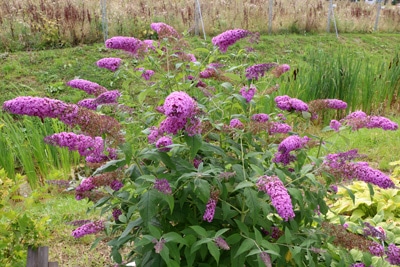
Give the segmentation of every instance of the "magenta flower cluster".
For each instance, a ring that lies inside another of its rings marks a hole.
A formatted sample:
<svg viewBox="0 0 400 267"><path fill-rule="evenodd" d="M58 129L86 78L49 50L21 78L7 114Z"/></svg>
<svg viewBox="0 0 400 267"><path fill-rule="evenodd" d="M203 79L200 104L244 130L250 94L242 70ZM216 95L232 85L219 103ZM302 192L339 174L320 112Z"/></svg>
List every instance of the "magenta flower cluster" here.
<svg viewBox="0 0 400 267"><path fill-rule="evenodd" d="M50 144L55 145L62 147L66 147L72 151L77 151L81 156L85 156L88 162L101 162L110 158L104 154L104 140L100 137L93 137L82 134L76 134L72 132L61 132L45 137L44 140L45 142Z"/></svg>
<svg viewBox="0 0 400 267"><path fill-rule="evenodd" d="M172 190L168 181L169 180L163 179L157 179L157 177L154 183L154 188L160 192L164 193L165 194L172 194Z"/></svg>
<svg viewBox="0 0 400 267"><path fill-rule="evenodd" d="M365 113L361 111L357 111L350 114L344 118L340 121L343 124L350 126L353 130L357 130L363 128L369 128L367 129L376 128L380 128L384 130L397 130L398 128L398 124L394 122L387 118L380 116L370 116Z"/></svg>
<svg viewBox="0 0 400 267"><path fill-rule="evenodd" d="M156 31L160 38L168 37L174 37L178 39L180 38L180 34L171 26L167 24L160 22L156 22L158 23L151 23L150 27L155 31Z"/></svg>
<svg viewBox="0 0 400 267"><path fill-rule="evenodd" d="M144 70L142 73L141 77L148 81L155 73L153 70Z"/></svg>
<svg viewBox="0 0 400 267"><path fill-rule="evenodd" d="M271 135L278 134L280 133L285 134L292 130L292 127L289 125L285 123L277 122L273 122L269 125L268 132Z"/></svg>
<svg viewBox="0 0 400 267"><path fill-rule="evenodd" d="M255 86L256 85L251 84L250 87L246 86L242 87L239 92L246 100L246 102L250 102L253 98L257 90Z"/></svg>
<svg viewBox="0 0 400 267"><path fill-rule="evenodd" d="M228 244L223 238L219 236L214 239L215 244L220 248L224 250L230 250L230 246Z"/></svg>
<svg viewBox="0 0 400 267"><path fill-rule="evenodd" d="M82 226L76 229L72 232L72 236L76 238L78 238L82 237L86 235L99 233L100 232L104 230L105 226L103 221L95 221L97 222L92 222L85 224Z"/></svg>
<svg viewBox="0 0 400 267"><path fill-rule="evenodd" d="M203 215L203 220L208 222L212 222L213 218L214 218L216 206L218 201L219 193L220 192L216 190L212 190L214 191L211 191L210 197L206 205L206 208Z"/></svg>
<svg viewBox="0 0 400 267"><path fill-rule="evenodd" d="M144 51L147 47L147 45L145 44L140 40L133 37L115 36L105 41L105 44L106 48L123 50L133 55L134 56L138 56L139 51L143 49Z"/></svg>
<svg viewBox="0 0 400 267"><path fill-rule="evenodd" d="M261 123L266 122L269 120L269 115L264 113L260 113L258 114L254 114L251 118L251 120Z"/></svg>
<svg viewBox="0 0 400 267"><path fill-rule="evenodd" d="M166 152L170 151L171 148L167 147L173 144L172 139L170 136L161 136L156 142L156 146L160 152Z"/></svg>
<svg viewBox="0 0 400 267"><path fill-rule="evenodd" d="M249 80L258 80L259 78L264 76L266 72L275 67L279 65L276 63L262 63L264 64L259 64L253 65L247 68L245 71L246 78Z"/></svg>
<svg viewBox="0 0 400 267"><path fill-rule="evenodd" d="M96 65L101 68L104 68L110 70L114 72L119 68L121 63L121 59L119 58L102 58L96 62Z"/></svg>
<svg viewBox="0 0 400 267"><path fill-rule="evenodd" d="M229 46L233 45L235 43L239 40L248 36L252 33L251 32L246 30L240 29L232 29L234 30L229 30L222 33L212 38L212 41L213 45L217 46L222 53L226 52Z"/></svg>
<svg viewBox="0 0 400 267"><path fill-rule="evenodd" d="M98 84L87 80L81 79L75 79L68 81L66 84L71 87L74 88L79 89L84 91L88 94L92 95L97 96L107 91L107 89L103 87Z"/></svg>
<svg viewBox="0 0 400 267"><path fill-rule="evenodd" d="M78 106L73 104L68 104L61 101L48 98L32 97L18 97L11 100L5 101L3 104L3 110L10 113L22 115L34 116L38 117L42 119L47 118L56 118L68 125L73 125L78 115Z"/></svg>
<svg viewBox="0 0 400 267"><path fill-rule="evenodd" d="M110 104L117 103L118 98L122 95L121 94L118 90L113 90L111 91L107 91L101 94L96 98L90 99L86 99L80 100L77 104L78 106L88 108L86 109L96 110L99 105Z"/></svg>
<svg viewBox="0 0 400 267"><path fill-rule="evenodd" d="M295 216L292 205L291 198L287 191L287 190L281 180L276 176L265 176L260 177L257 182L257 186L259 190L264 192L268 194L271 200L272 204L275 208L280 216L286 221L294 218Z"/></svg>
<svg viewBox="0 0 400 267"><path fill-rule="evenodd" d="M282 110L291 111L308 111L308 105L304 102L298 99L289 97L290 96L284 95L282 96L277 96L275 99L275 103L278 105L276 106Z"/></svg>
<svg viewBox="0 0 400 267"><path fill-rule="evenodd" d="M291 151L297 150L302 148L307 144L310 139L308 136L300 137L296 135L293 135L286 138L280 143L278 147L278 151L275 155L273 159L273 162L277 163L281 163L285 165L286 165L295 160L296 158L295 156L290 154Z"/></svg>
<svg viewBox="0 0 400 267"><path fill-rule="evenodd" d="M400 265L400 247L398 247L394 244L392 243L388 245L388 248L386 254L387 256L387 260L390 264L395 265Z"/></svg>
<svg viewBox="0 0 400 267"><path fill-rule="evenodd" d="M242 122L238 119L233 119L230 121L230 125L229 125L231 128L242 129L244 128L244 126Z"/></svg>
<svg viewBox="0 0 400 267"><path fill-rule="evenodd" d="M323 163L325 167L326 171L335 177L339 178L352 179L357 179L369 183L373 184L385 189L388 188L392 188L395 186L393 182L387 175L380 171L370 167L367 162L353 162L351 161L359 156L356 150L351 150L346 152L334 154L328 154L325 158Z"/></svg>

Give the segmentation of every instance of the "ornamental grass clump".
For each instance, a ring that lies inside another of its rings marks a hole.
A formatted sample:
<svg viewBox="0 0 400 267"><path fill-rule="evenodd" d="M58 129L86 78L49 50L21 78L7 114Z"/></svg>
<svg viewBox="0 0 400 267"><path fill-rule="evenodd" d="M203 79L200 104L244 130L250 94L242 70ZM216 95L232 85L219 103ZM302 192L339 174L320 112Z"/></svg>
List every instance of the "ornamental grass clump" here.
<svg viewBox="0 0 400 267"><path fill-rule="evenodd" d="M104 153L110 160L97 168L76 187L77 199L88 198L103 188L103 196L93 207L101 209L104 217L101 221L82 226L72 233L77 238L86 234L107 235L112 258L117 264L132 261L138 266L274 266L350 265L356 262L347 247L334 243L334 235L338 234L336 226L330 228L326 198L332 191L332 186L340 186L345 178L356 178L369 183L379 184L384 188L391 187L390 179L363 163L354 162L357 152L351 152L324 157L310 155L310 146L323 144L320 139L301 131L300 123L307 125L311 116L308 104L298 99L279 94L279 84L274 90L273 113L265 113L265 96L255 89L261 80L261 71L267 71L266 67L246 72L245 65L236 66L224 53L237 41L250 35L249 31L240 29L227 31L213 38L206 56L194 54L196 62L178 56L189 54L188 47L175 39L182 38L166 24L153 24L152 28L157 32L162 49L156 51L149 49L145 53L149 60L137 56L143 41L126 37L106 40L106 47L130 51L135 58L135 66L123 65L117 73L127 87L120 89L122 96L117 100L134 107L134 112L129 121L119 124L94 110L79 108L77 119L82 129L93 129L105 136L105 147L115 148L115 153ZM136 69L157 69L150 84L143 81ZM217 68L228 78L221 81L220 76L207 71L210 62L225 62ZM290 69L289 65L281 64L269 79L277 79ZM85 155L100 152L97 148L79 147ZM199 87L200 78L207 78L207 83ZM257 72L249 79L245 75ZM204 88L213 93L205 93ZM82 121L88 122L84 128Z"/></svg>

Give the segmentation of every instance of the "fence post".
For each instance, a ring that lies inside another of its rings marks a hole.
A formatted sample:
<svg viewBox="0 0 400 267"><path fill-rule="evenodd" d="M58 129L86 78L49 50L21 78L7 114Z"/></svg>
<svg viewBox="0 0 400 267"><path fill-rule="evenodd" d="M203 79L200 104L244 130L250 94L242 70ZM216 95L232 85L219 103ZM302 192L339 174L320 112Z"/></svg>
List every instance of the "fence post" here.
<svg viewBox="0 0 400 267"><path fill-rule="evenodd" d="M377 31L379 21L380 13L382 7L381 4L382 0L377 0L376 4L377 6L377 13L374 27L374 31Z"/></svg>
<svg viewBox="0 0 400 267"><path fill-rule="evenodd" d="M269 17L268 32L270 35L272 32L272 27L273 11L273 0L269 0Z"/></svg>
<svg viewBox="0 0 400 267"><path fill-rule="evenodd" d="M195 35L199 35L199 30L200 26L199 23L201 23L203 33L204 37L204 40L206 40L206 36L205 32L204 25L201 12L201 8L199 0L195 0Z"/></svg>
<svg viewBox="0 0 400 267"><path fill-rule="evenodd" d="M48 246L46 246L35 248L30 246L28 248L27 263L26 267L58 267L58 262L49 262L48 259L48 254L49 250Z"/></svg>
<svg viewBox="0 0 400 267"><path fill-rule="evenodd" d="M107 13L107 9L106 0L101 0L101 4L100 2L101 7L102 21L102 26L104 42L108 39L108 28Z"/></svg>

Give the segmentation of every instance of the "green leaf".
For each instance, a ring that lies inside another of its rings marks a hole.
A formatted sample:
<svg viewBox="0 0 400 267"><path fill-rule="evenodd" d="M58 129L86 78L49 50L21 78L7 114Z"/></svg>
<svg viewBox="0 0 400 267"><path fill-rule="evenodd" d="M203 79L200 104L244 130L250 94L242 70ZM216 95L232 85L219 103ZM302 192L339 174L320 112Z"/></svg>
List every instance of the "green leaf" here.
<svg viewBox="0 0 400 267"><path fill-rule="evenodd" d="M190 158L193 159L197 154L202 145L202 140L201 135L187 136L189 135L185 134L185 141L188 146L190 149Z"/></svg>
<svg viewBox="0 0 400 267"><path fill-rule="evenodd" d="M220 236L224 233L230 230L229 228L225 228L218 230L214 236L215 238Z"/></svg>
<svg viewBox="0 0 400 267"><path fill-rule="evenodd" d="M168 233L167 233L162 236L166 241L167 242L173 242L182 244L187 245L187 242L182 236L175 232L170 232Z"/></svg>
<svg viewBox="0 0 400 267"><path fill-rule="evenodd" d="M227 82L225 82L220 85L221 86L226 89L230 91L233 91L233 87L231 83Z"/></svg>
<svg viewBox="0 0 400 267"><path fill-rule="evenodd" d="M254 185L254 183L249 181L244 181L240 182L235 188L234 191L236 191L243 188L249 187L253 187Z"/></svg>
<svg viewBox="0 0 400 267"><path fill-rule="evenodd" d="M257 224L257 222L259 217L260 207L259 200L257 196L257 192L254 189L250 188L245 188L244 190L245 202L250 211L251 218L253 219L253 224Z"/></svg>
<svg viewBox="0 0 400 267"><path fill-rule="evenodd" d="M198 195L198 196L203 202L207 203L209 198L210 198L210 187L209 183L205 180L198 178L194 180L195 187L195 191Z"/></svg>
<svg viewBox="0 0 400 267"><path fill-rule="evenodd" d="M240 246L235 256L236 257L251 249L255 246L255 244L254 240L248 238L243 241L243 242Z"/></svg>
<svg viewBox="0 0 400 267"><path fill-rule="evenodd" d="M207 245L208 249L210 253L216 261L218 266L220 255L220 251L217 246L214 242L208 242Z"/></svg>
<svg viewBox="0 0 400 267"><path fill-rule="evenodd" d="M142 223L143 223L142 217L135 220L136 221L129 222L127 226L120 236L118 240L122 239L123 238L129 234L134 227L138 226Z"/></svg>
<svg viewBox="0 0 400 267"><path fill-rule="evenodd" d="M175 201L174 203L174 198L173 196L169 194L165 194L161 193L161 195L162 199L163 199L168 203L170 210L171 214L173 213L174 207Z"/></svg>
<svg viewBox="0 0 400 267"><path fill-rule="evenodd" d="M130 164L132 158L133 152L131 144L129 142L123 143L125 144L120 145L120 149L121 149L125 156L125 164L128 165Z"/></svg>
<svg viewBox="0 0 400 267"><path fill-rule="evenodd" d="M246 225L247 224L245 224L239 220L235 219L234 221L235 221L240 231L243 233L247 236L249 235L249 230Z"/></svg>
<svg viewBox="0 0 400 267"><path fill-rule="evenodd" d="M117 160L113 160L109 161L105 164L95 170L95 172L91 175L93 176L100 173L105 172L110 172L115 170L125 165L126 164L126 160L124 159L121 159Z"/></svg>
<svg viewBox="0 0 400 267"><path fill-rule="evenodd" d="M207 235L207 231L202 227L198 225L193 225L195 226L190 226L190 228L192 228L198 235L202 237L206 237Z"/></svg>
<svg viewBox="0 0 400 267"><path fill-rule="evenodd" d="M348 187L344 187L349 195L353 202L353 206L355 203L355 196L352 191L353 190L346 188Z"/></svg>
<svg viewBox="0 0 400 267"><path fill-rule="evenodd" d="M286 228L285 231L285 241L287 244L291 244L292 242L292 235L289 228Z"/></svg>
<svg viewBox="0 0 400 267"><path fill-rule="evenodd" d="M158 239L162 238L161 237L161 230L153 225L151 224L148 225L149 232L151 235Z"/></svg>
<svg viewBox="0 0 400 267"><path fill-rule="evenodd" d="M146 192L142 195L138 205L139 212L142 218L144 223L147 225L153 218L157 213L157 202L158 204L157 197L157 192L153 190L151 190Z"/></svg>
<svg viewBox="0 0 400 267"><path fill-rule="evenodd" d="M122 257L117 248L113 248L112 251L111 255L113 259L115 262L120 264L121 262L122 264Z"/></svg>

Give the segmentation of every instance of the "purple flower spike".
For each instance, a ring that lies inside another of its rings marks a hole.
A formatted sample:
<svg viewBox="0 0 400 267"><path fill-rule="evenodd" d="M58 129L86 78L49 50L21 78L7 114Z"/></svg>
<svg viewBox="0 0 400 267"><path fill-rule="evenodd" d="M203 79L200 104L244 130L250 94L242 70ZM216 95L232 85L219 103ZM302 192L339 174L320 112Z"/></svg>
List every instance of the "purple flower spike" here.
<svg viewBox="0 0 400 267"><path fill-rule="evenodd" d="M290 66L286 64L282 64L275 68L272 72L275 76L275 77L279 78L281 75L290 70Z"/></svg>
<svg viewBox="0 0 400 267"><path fill-rule="evenodd" d="M96 110L98 105L95 100L97 99L91 98L88 99L86 99L80 100L77 104L78 106L86 108L92 110Z"/></svg>
<svg viewBox="0 0 400 267"><path fill-rule="evenodd" d="M265 75L265 71L266 72L275 67L279 64L275 63L265 63L263 64L259 64L253 65L249 67L245 70L246 74L246 78L249 80L253 80L251 79L257 80Z"/></svg>
<svg viewBox="0 0 400 267"><path fill-rule="evenodd" d="M75 238L79 238L90 234L95 234L104 230L104 225L103 221L95 221L97 222L92 222L84 225L76 229L72 232L72 236Z"/></svg>
<svg viewBox="0 0 400 267"><path fill-rule="evenodd" d="M230 250L230 248L226 241L221 237L216 237L214 241L218 247L224 250Z"/></svg>
<svg viewBox="0 0 400 267"><path fill-rule="evenodd" d="M285 95L283 96L277 96L275 99L275 101L277 105L277 107L283 110L292 111L308 111L308 105L302 101L298 99L294 98L290 98L289 96Z"/></svg>
<svg viewBox="0 0 400 267"><path fill-rule="evenodd" d="M376 185L384 189L390 188L394 188L395 186L394 182L386 175L382 172L378 170L372 168L368 166L368 163L364 162L356 162L358 163L353 163L351 164L353 177L358 179L359 180Z"/></svg>
<svg viewBox="0 0 400 267"><path fill-rule="evenodd" d="M151 28L155 31L156 31L160 39L161 38L170 37L174 37L178 39L180 39L180 34L171 26L167 24L160 22L156 23L151 23Z"/></svg>
<svg viewBox="0 0 400 267"><path fill-rule="evenodd" d="M67 82L67 85L73 88L79 89L84 91L88 94L92 95L97 96L107 91L107 89L103 87L98 84L87 80L81 79L74 79Z"/></svg>
<svg viewBox="0 0 400 267"><path fill-rule="evenodd" d="M267 122L269 119L269 115L267 114L262 113L258 114L254 114L251 118L251 120L262 123L265 122Z"/></svg>
<svg viewBox="0 0 400 267"><path fill-rule="evenodd" d="M376 242L374 242L369 248L370 253L375 256L379 256L380 257L384 255L384 247L380 244Z"/></svg>
<svg viewBox="0 0 400 267"><path fill-rule="evenodd" d="M117 36L109 39L105 41L105 45L107 48L114 49L118 49L123 50L135 56L137 56L139 52L142 48L144 51L147 47L147 45L145 44L140 40L133 37L129 37Z"/></svg>
<svg viewBox="0 0 400 267"><path fill-rule="evenodd" d="M168 181L169 180L163 179L156 179L154 184L154 188L160 192L164 193L165 194L172 194L172 190Z"/></svg>
<svg viewBox="0 0 400 267"><path fill-rule="evenodd" d="M213 218L214 218L215 210L217 204L217 200L210 198L206 206L206 209L203 216L203 220L208 222L212 222Z"/></svg>
<svg viewBox="0 0 400 267"><path fill-rule="evenodd" d="M271 136L272 135L279 133L283 133L283 134L287 133L292 130L291 126L285 123L275 122L273 122L269 125L268 132Z"/></svg>
<svg viewBox="0 0 400 267"><path fill-rule="evenodd" d="M75 121L78 116L78 105L68 104L61 101L48 98L32 97L17 97L17 98L3 102L3 110L10 113L21 115L35 116L42 119L47 118L57 118L63 122L68 125L72 125Z"/></svg>
<svg viewBox="0 0 400 267"><path fill-rule="evenodd" d="M277 176L265 176L260 177L256 184L259 190L264 192L268 194L271 200L272 204L275 208L280 216L286 221L294 218L295 217L290 196L287 191L282 182Z"/></svg>
<svg viewBox="0 0 400 267"><path fill-rule="evenodd" d="M119 216L122 215L122 211L119 209L114 209L112 213L112 215L115 221L119 220Z"/></svg>
<svg viewBox="0 0 400 267"><path fill-rule="evenodd" d="M273 162L277 163L281 163L285 165L286 165L295 160L296 158L295 156L290 154L291 151L300 149L304 147L310 139L310 138L306 136L302 138L296 135L294 135L286 138L280 143L278 147L278 151L275 155L273 159Z"/></svg>
<svg viewBox="0 0 400 267"><path fill-rule="evenodd" d="M246 37L251 34L251 32L246 30L240 29L232 29L234 30L229 30L222 33L212 38L212 41L213 45L218 46L219 50L223 53L227 52L228 47L232 45L238 41L239 40Z"/></svg>
<svg viewBox="0 0 400 267"><path fill-rule="evenodd" d="M121 63L121 59L119 58L104 58L97 61L96 64L98 67L108 69L114 72L115 71L119 68Z"/></svg>
<svg viewBox="0 0 400 267"><path fill-rule="evenodd" d="M250 84L250 88L247 86L242 87L240 91L240 93L246 100L246 102L250 102L254 96L257 91L256 87L252 84L251 86Z"/></svg>

